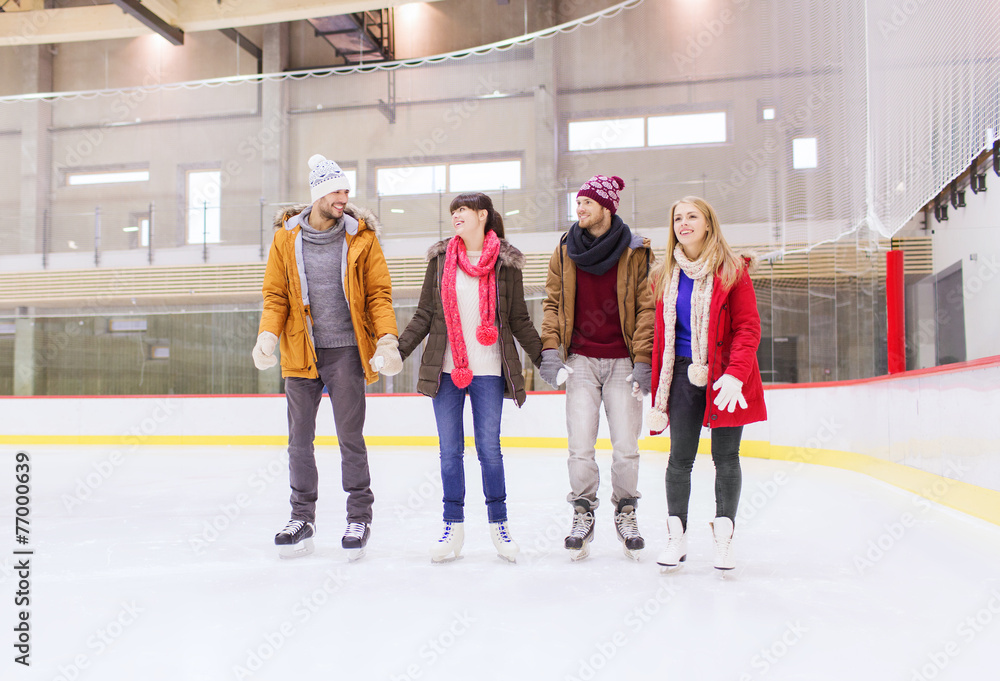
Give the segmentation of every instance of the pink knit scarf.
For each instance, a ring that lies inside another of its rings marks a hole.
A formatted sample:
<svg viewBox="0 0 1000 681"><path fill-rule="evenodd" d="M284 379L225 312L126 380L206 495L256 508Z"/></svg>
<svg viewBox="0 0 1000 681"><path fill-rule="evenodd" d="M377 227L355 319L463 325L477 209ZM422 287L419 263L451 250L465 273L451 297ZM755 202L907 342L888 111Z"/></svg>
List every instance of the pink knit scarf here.
<svg viewBox="0 0 1000 681"><path fill-rule="evenodd" d="M450 377L457 388L465 388L471 383L473 375L468 366L468 358L457 298L456 285L457 269L459 265L467 275L479 278L479 300L480 322L476 332L476 340L483 346L492 346L498 340L498 331L494 324L496 309L496 284L495 265L500 249L500 240L492 230L486 233L482 252L477 265L470 264L465 243L458 235L449 241L446 251L442 284L442 299L449 343L455 368Z"/></svg>

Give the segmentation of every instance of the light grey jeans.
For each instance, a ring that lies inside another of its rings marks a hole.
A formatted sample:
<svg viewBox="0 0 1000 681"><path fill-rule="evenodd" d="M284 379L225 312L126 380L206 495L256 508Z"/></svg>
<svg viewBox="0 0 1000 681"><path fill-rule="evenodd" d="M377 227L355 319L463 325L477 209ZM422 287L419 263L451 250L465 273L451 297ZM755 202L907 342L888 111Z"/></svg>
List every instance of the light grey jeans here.
<svg viewBox="0 0 1000 681"><path fill-rule="evenodd" d="M568 466L571 491L566 498L571 504L586 499L594 510L598 505L599 469L595 459L595 445L597 439L601 405L603 401L613 449L611 470L612 502L616 507L620 499L641 497L637 489L639 460L638 439L642 423L642 403L632 396L631 382L625 378L632 373L632 362L629 358L611 359L593 358L575 354L569 356L567 363L573 370L566 381L566 416L569 452Z"/></svg>

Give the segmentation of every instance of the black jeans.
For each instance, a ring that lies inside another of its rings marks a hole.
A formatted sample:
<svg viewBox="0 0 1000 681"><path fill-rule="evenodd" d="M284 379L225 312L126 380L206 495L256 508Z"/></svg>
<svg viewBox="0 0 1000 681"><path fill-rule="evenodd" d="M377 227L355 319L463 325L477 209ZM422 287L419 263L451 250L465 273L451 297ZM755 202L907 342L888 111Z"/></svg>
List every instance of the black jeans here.
<svg viewBox="0 0 1000 681"><path fill-rule="evenodd" d="M669 414L670 454L666 474L666 491L669 515L680 517L686 530L691 483L691 473L698 447L700 433L707 405L706 388L694 386L688 379L687 371L692 358L675 357L669 400ZM715 487L716 517L727 517L735 521L742 483L742 475L739 458L739 451L743 426L711 428L711 451L716 470Z"/></svg>
<svg viewBox="0 0 1000 681"><path fill-rule="evenodd" d="M288 453L290 471L292 518L311 522L315 520L315 509L318 492L318 475L314 452L314 442L317 412L321 402L324 384L328 389L341 457L343 490L348 493L347 506L347 522L371 522L374 497L370 487L370 477L366 446L362 432L365 420L365 379L357 346L316 350L320 378L289 377L285 380L289 433Z"/></svg>

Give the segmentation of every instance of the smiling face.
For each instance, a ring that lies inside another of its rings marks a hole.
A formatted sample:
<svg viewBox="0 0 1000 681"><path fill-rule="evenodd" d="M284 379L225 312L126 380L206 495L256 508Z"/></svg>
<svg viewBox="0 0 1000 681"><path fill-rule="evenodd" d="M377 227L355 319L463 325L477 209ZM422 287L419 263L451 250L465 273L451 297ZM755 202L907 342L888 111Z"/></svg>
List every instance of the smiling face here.
<svg viewBox="0 0 1000 681"><path fill-rule="evenodd" d="M583 196L578 196L576 200L577 206L577 216L580 228L589 230L595 227L600 227L606 220L610 225L610 211L606 208L589 197Z"/></svg>
<svg viewBox="0 0 1000 681"><path fill-rule="evenodd" d="M674 207L673 214L673 231L678 243L680 243L685 254L689 259L694 260L698 258L704 247L709 230L708 221L705 215L694 205L690 203L681 202Z"/></svg>
<svg viewBox="0 0 1000 681"><path fill-rule="evenodd" d="M334 221L339 220L342 216L348 200L349 190L339 190L327 194L319 199L314 204L314 209L324 221Z"/></svg>
<svg viewBox="0 0 1000 681"><path fill-rule="evenodd" d="M485 227L488 215L488 211L484 209L477 211L467 206L459 206L452 213L452 222L455 233L465 241L467 247L474 247L477 243L481 246L485 233Z"/></svg>

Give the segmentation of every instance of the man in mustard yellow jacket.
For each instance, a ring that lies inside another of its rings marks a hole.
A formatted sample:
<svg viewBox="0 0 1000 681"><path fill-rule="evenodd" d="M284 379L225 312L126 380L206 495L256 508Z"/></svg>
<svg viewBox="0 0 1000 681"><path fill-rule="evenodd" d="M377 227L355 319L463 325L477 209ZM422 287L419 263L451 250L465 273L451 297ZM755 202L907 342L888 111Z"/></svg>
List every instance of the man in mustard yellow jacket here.
<svg viewBox="0 0 1000 681"><path fill-rule="evenodd" d="M366 448L362 433L365 417L365 386L378 379L378 371L391 376L402 370L388 268L378 240L379 226L374 214L348 203L350 183L338 165L318 154L309 159L312 205L295 207L279 213L265 273L263 288L264 305L253 357L257 369L265 370L277 362L273 352L279 341L288 413L289 435L288 446L292 512L290 522L274 538L284 558L312 553L318 481L314 450L316 416L325 385L330 395L341 456L343 488L347 494L347 529L341 542L355 560L363 555L370 532L373 499Z"/></svg>

